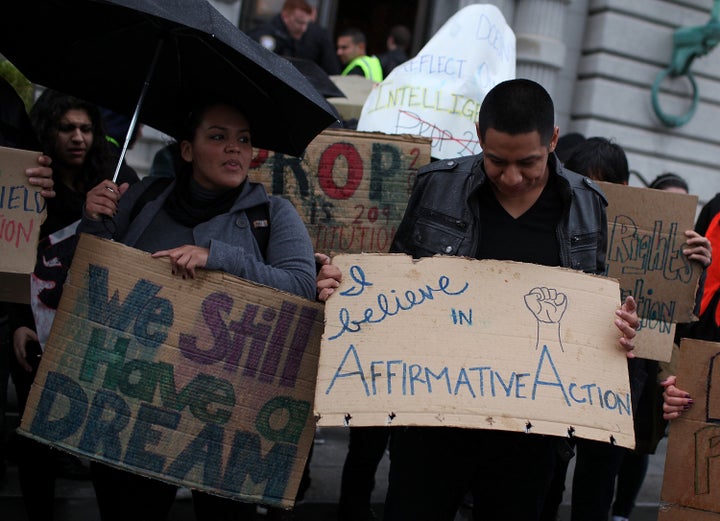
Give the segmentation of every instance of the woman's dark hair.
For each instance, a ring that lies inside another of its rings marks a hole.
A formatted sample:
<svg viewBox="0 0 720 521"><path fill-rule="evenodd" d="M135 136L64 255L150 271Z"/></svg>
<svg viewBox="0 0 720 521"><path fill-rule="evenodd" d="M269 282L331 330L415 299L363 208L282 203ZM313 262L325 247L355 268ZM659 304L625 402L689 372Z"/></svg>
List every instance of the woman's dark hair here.
<svg viewBox="0 0 720 521"><path fill-rule="evenodd" d="M540 134L541 142L544 146L550 145L554 130L554 105L549 93L539 84L529 79L514 79L499 83L489 91L483 100L479 113L478 122L480 137L484 141L486 130L491 129L512 135L524 134L536 131Z"/></svg>
<svg viewBox="0 0 720 521"><path fill-rule="evenodd" d="M217 105L226 105L234 107L244 115L252 130L252 123L247 115L245 110L237 103L231 100L216 97L210 95L206 96L200 96L189 111L175 140L176 144L174 152L176 163L178 167L177 173L191 174L191 165L182 159L179 143L183 141L187 141L191 142L194 140L197 130L202 122L206 112L211 107Z"/></svg>
<svg viewBox="0 0 720 521"><path fill-rule="evenodd" d="M74 188L83 194L102 179L110 178L113 174L117 158L113 153L106 139L106 133L99 107L87 101L49 89L46 89L35 102L29 114L31 122L39 140L43 152L54 159L60 120L69 110L84 110L88 115L92 124L93 142L87 154L87 159L83 166L81 175L73 179Z"/></svg>
<svg viewBox="0 0 720 521"><path fill-rule="evenodd" d="M648 186L650 188L663 190L670 187L680 188L689 193L689 188L687 182L683 178L676 174L667 172L656 177Z"/></svg>
<svg viewBox="0 0 720 521"><path fill-rule="evenodd" d="M564 163L565 168L576 172L595 180L619 184L627 184L629 180L629 169L626 155L621 146L603 137L591 137L577 145Z"/></svg>

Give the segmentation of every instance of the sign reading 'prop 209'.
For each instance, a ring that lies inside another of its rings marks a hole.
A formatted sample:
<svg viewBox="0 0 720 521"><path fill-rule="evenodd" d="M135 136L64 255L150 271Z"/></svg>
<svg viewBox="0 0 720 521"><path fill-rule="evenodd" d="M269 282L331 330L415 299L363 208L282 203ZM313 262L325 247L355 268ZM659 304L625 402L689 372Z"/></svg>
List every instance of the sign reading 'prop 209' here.
<svg viewBox="0 0 720 521"><path fill-rule="evenodd" d="M171 275L169 264L132 248L91 236L81 235L61 302L20 429L27 436L89 458L172 483L246 501L286 507L293 505L315 428L312 405L322 327L322 307L317 303L217 272L203 272L193 281Z"/></svg>
<svg viewBox="0 0 720 521"><path fill-rule="evenodd" d="M430 161L430 139L417 136L396 135L336 129L324 131L310 144L301 158L258 149L251 165L250 180L264 184L270 193L290 199L304 220L316 252L333 253L387 252L404 212L418 169Z"/></svg>

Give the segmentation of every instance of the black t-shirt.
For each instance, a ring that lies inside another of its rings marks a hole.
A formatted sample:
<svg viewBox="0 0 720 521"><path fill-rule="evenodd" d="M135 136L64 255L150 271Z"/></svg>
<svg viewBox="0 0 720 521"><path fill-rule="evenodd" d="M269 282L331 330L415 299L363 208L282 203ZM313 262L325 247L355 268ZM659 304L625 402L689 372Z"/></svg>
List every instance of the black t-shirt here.
<svg viewBox="0 0 720 521"><path fill-rule="evenodd" d="M479 209L481 226L479 247L477 258L482 259L508 260L532 263L549 266L560 266L560 250L556 231L557 225L561 219L563 207L556 175L551 173L548 182L535 204L522 215L515 219L497 201L489 182L486 182L479 192Z"/></svg>

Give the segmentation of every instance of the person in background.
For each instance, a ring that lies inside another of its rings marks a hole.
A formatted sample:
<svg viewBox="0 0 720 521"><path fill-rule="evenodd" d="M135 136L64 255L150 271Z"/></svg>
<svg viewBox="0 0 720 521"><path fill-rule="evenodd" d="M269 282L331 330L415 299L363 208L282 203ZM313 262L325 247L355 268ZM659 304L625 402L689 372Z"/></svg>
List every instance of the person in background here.
<svg viewBox="0 0 720 521"><path fill-rule="evenodd" d="M329 31L317 21L318 12L317 5L318 0L308 0L312 10L311 17L311 22L301 39L301 44L304 48L308 49L307 54L308 58L318 64L329 75L336 75L340 74L340 65L337 57L333 38Z"/></svg>
<svg viewBox="0 0 720 521"><path fill-rule="evenodd" d="M409 59L408 53L411 40L411 32L405 25L396 25L391 29L386 41L387 50L377 56L381 64L383 76L385 79L395 67L405 62Z"/></svg>
<svg viewBox="0 0 720 521"><path fill-rule="evenodd" d="M80 218L87 191L101 180L112 177L117 163L108 143L101 115L97 106L74 97L48 89L37 99L30 112L30 118L43 152L52 158L55 197L47 200L47 217L41 228L36 267L32 279L31 306L15 305L11 308L10 327L13 338L13 354L11 361L11 374L16 390L20 412L24 411L60 297L77 239L75 229ZM20 485L27 517L31 521L52 521L57 461L68 464L67 455L44 444L19 435L15 439ZM87 479L88 471L74 457L69 460L76 468L73 472L79 477ZM121 173L121 180L129 183L139 180L131 168L125 168Z"/></svg>
<svg viewBox="0 0 720 521"><path fill-rule="evenodd" d="M337 55L344 68L340 74L344 76L351 75L359 75L363 76L367 79L377 83L383 80L383 70L379 59L375 56L368 56L366 53L366 38L364 33L356 28L347 28L339 33L337 40Z"/></svg>
<svg viewBox="0 0 720 521"><path fill-rule="evenodd" d="M607 244L607 226L604 195L597 185L563 167L554 154L560 130L554 125L554 104L544 87L525 78L498 83L483 99L476 128L483 154L434 162L419 171L405 214L396 232L390 251L418 258L448 252L446 244L456 244L453 255L482 259L510 260L552 266L565 266L595 274L604 273ZM395 427L392 433L389 482L384 511L384 521L452 521L467 490L473 494L473 519L520 519L527 521L538 520L555 467L557 451L568 445L564 437L490 430L441 427ZM629 296L616 312L615 325L621 334L619 345L631 357L638 320L635 301ZM571 239L581 233L594 239L579 245Z"/></svg>
<svg viewBox="0 0 720 521"><path fill-rule="evenodd" d="M190 112L186 127L178 140L180 167L158 195L135 214L134 210L143 193L161 179L151 178L131 188L106 181L89 191L79 230L113 240L152 253L152 257L169 259L173 275L193 279L199 270L218 270L307 298L315 297L315 264L310 237L299 215L291 203L282 197L268 196L263 185L247 180L252 154L252 126L237 103L219 99L198 99ZM177 487L93 461L91 468L102 521L132 519L165 520L174 500ZM196 518L200 521L215 521L253 519L256 505L193 490L193 501ZM292 512L270 508L268 519L291 519ZM265 228L267 244L261 245L256 233ZM264 212L264 218L251 217L253 209ZM106 226L105 219L112 219L113 226Z"/></svg>
<svg viewBox="0 0 720 521"><path fill-rule="evenodd" d="M5 147L39 151L40 147L26 111L24 102L15 89L6 79L0 76L0 146ZM5 423L7 403L7 393L10 370L9 366L12 349L11 337L9 327L9 303L0 301L0 482L2 482L5 474L5 463L7 458L6 441L5 437L6 429ZM42 196L47 199L55 196L50 157L39 153L36 166L29 168L25 171L29 184L40 188Z"/></svg>
<svg viewBox="0 0 720 521"><path fill-rule="evenodd" d="M628 521L633 510L647 472L650 454L654 454L658 444L664 435L667 424L661 415L662 386L657 382L661 370L660 363L653 360L646 360L648 379L639 398L638 411L634 418L635 426L636 446L634 450L624 449L621 465L617 477L615 496L612 506L612 521ZM676 193L688 194L689 190L686 180L672 173L664 173L655 178L647 187ZM710 265L709 257L702 260L703 265ZM701 237L694 230L692 237ZM710 248L709 240L706 246L709 255Z"/></svg>
<svg viewBox="0 0 720 521"><path fill-rule="evenodd" d="M574 148L586 139L583 134L576 132L572 132L570 133L561 135L559 138L555 153L562 163L564 164L573 152Z"/></svg>
<svg viewBox="0 0 720 521"><path fill-rule="evenodd" d="M616 479L625 455L628 451L624 448L593 440L577 438L575 442L576 459L572 485L571 516L572 521L606 521L612 505ZM565 167L595 180L625 185L629 182L629 169L626 154L620 145L603 137L591 137L577 144L565 162ZM635 431L644 435L647 439L646 447L639 447L643 452L654 451L658 441L655 424L652 420L653 396L660 393L656 386L659 367L656 361L646 359L632 358L628 363L632 397ZM559 466L543 514L542 520L553 520L557 518L557 513L562 497L568 461ZM706 265L709 254L709 242L689 229L686 233L689 248L684 251L689 259Z"/></svg>
<svg viewBox="0 0 720 521"><path fill-rule="evenodd" d="M248 35L267 49L283 57L301 58L315 62L329 74L338 74L340 69L334 51L333 42L328 32L321 27L315 24L314 19L317 13L306 0L285 0L281 12L274 17L268 22L249 31Z"/></svg>

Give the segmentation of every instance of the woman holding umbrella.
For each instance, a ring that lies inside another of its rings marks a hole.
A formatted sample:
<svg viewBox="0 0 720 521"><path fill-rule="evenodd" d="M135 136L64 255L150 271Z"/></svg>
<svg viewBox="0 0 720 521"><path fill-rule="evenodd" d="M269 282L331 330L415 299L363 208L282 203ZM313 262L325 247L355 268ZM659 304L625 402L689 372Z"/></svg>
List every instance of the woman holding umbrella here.
<svg viewBox="0 0 720 521"><path fill-rule="evenodd" d="M311 241L302 220L290 202L280 197L268 196L263 185L248 181L247 176L252 157L251 126L243 111L233 102L212 99L200 102L190 111L185 127L178 139L182 162L172 182L154 199L137 207L147 186L159 180L150 178L131 188L106 181L89 191L80 231L114 239L128 245L169 259L173 273L184 278L194 277L199 269L218 270L310 299L315 298L315 265ZM92 463L93 480L103 521L136 519L161 520L167 518L177 487L97 463ZM193 491L196 518L202 520L251 519L256 506ZM266 245L261 245L251 226L270 227ZM248 218L258 207L264 210L265 216Z"/></svg>

